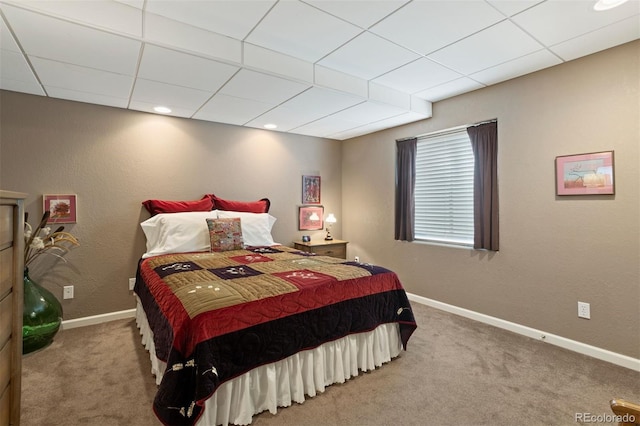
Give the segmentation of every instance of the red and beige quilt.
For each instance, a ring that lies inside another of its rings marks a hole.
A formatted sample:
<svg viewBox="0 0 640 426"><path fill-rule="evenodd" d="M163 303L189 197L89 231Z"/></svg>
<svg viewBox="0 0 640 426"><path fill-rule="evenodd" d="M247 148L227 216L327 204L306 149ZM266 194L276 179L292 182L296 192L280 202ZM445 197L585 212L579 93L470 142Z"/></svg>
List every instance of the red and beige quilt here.
<svg viewBox="0 0 640 426"><path fill-rule="evenodd" d="M272 246L222 252L169 254L140 260L135 289L153 332L157 357L168 364L154 402L154 411L164 424L194 424L202 413L204 401L212 395L219 385L254 368L286 358L296 353L351 334L369 331L384 323L398 323L404 348L416 325L408 299L396 274L385 268L302 252L283 246Z"/></svg>

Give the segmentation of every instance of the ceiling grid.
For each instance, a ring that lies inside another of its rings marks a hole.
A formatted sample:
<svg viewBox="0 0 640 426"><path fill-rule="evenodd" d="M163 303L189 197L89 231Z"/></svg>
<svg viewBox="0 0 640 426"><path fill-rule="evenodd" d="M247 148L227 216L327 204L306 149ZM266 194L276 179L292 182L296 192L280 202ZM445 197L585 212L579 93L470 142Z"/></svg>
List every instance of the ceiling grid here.
<svg viewBox="0 0 640 426"><path fill-rule="evenodd" d="M0 89L153 113L157 104L171 108L169 115L260 128L269 123L278 124L277 131L342 140L431 117L432 103L559 64L640 38L640 0L630 0L613 10L594 11L595 0L383 0L76 0L0 0Z"/></svg>

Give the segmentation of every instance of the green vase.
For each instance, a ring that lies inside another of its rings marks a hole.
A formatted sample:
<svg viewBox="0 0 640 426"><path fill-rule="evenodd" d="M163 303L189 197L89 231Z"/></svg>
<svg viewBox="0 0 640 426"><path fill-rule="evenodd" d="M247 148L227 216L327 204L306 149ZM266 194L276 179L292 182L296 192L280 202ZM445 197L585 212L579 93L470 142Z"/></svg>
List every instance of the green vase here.
<svg viewBox="0 0 640 426"><path fill-rule="evenodd" d="M22 334L23 332L23 354L27 354L47 346L52 342L61 325L63 312L61 304L51 292L30 279L28 267L24 269L24 300L23 323Z"/></svg>

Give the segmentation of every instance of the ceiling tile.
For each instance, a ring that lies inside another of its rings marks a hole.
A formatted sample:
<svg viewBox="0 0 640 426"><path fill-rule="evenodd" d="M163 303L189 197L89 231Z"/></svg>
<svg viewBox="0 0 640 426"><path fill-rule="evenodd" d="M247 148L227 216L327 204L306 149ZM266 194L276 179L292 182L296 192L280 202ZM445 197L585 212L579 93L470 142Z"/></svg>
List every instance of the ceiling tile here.
<svg viewBox="0 0 640 426"><path fill-rule="evenodd" d="M253 127L262 127L268 123L274 123L278 125L278 130L284 131L288 131L344 109L357 104L363 102L361 98L326 89L316 88L312 88L299 95L246 124Z"/></svg>
<svg viewBox="0 0 640 426"><path fill-rule="evenodd" d="M373 80L374 82L391 87L395 89L409 93L413 93L462 77L462 75L428 59L423 58L399 68Z"/></svg>
<svg viewBox="0 0 640 426"><path fill-rule="evenodd" d="M240 68L223 63L184 53L151 45L145 45L138 73L139 78L213 92L217 90L225 84Z"/></svg>
<svg viewBox="0 0 640 426"><path fill-rule="evenodd" d="M326 136L334 139L343 140L356 137L375 132L389 128L398 126L425 119L424 115L412 112L406 112L406 113L383 120L333 134Z"/></svg>
<svg viewBox="0 0 640 426"><path fill-rule="evenodd" d="M416 93L414 96L425 99L431 102L435 102L464 93L479 89L486 86L466 77L465 77Z"/></svg>
<svg viewBox="0 0 640 426"><path fill-rule="evenodd" d="M485 85L490 85L494 84L548 67L560 64L562 61L550 52L546 50L541 50L530 54L498 65L470 75L469 77Z"/></svg>
<svg viewBox="0 0 640 426"><path fill-rule="evenodd" d="M121 108L127 108L128 104L128 99L119 98L107 95L83 92L56 87L46 87L48 95L55 98L68 100L87 103L107 106Z"/></svg>
<svg viewBox="0 0 640 426"><path fill-rule="evenodd" d="M28 63L23 55L20 53L3 49L0 49L0 77L28 82L30 81L37 82L35 76L31 70Z"/></svg>
<svg viewBox="0 0 640 426"><path fill-rule="evenodd" d="M516 0L518 1L510 0L485 0L490 4L497 9L506 16L509 17L521 12L535 5L540 3L545 0Z"/></svg>
<svg viewBox="0 0 640 426"><path fill-rule="evenodd" d="M21 51L16 42L13 36L9 30L1 14L0 16L0 49L16 52L21 52Z"/></svg>
<svg viewBox="0 0 640 426"><path fill-rule="evenodd" d="M197 53L237 63L241 62L242 45L240 41L195 27L148 12L145 16L145 27L144 31L145 39L165 47L173 47L183 49L188 52Z"/></svg>
<svg viewBox="0 0 640 426"><path fill-rule="evenodd" d="M146 112L154 114L158 114L154 112L154 107L158 105L152 102L148 102L136 100L132 100L129 105L129 109ZM172 111L169 115L177 117L189 118L193 115L194 111L192 108L183 107L177 106L171 106Z"/></svg>
<svg viewBox="0 0 640 426"><path fill-rule="evenodd" d="M30 94L37 95L45 96L46 94L41 86L35 81L30 81L16 80L0 76L0 89L17 92Z"/></svg>
<svg viewBox="0 0 640 426"><path fill-rule="evenodd" d="M277 124L277 130L287 132L294 128L301 126L319 118L321 118L311 110L298 110L282 106L279 106L259 116L245 124L250 127L262 128L267 124Z"/></svg>
<svg viewBox="0 0 640 426"><path fill-rule="evenodd" d="M17 4L23 8L50 13L54 16L78 23L82 23L138 37L142 37L142 14L141 10L119 2L110 0L73 1L63 0L21 0L6 2Z"/></svg>
<svg viewBox="0 0 640 426"><path fill-rule="evenodd" d="M19 39L22 47L27 54L40 57L128 75L134 75L140 50L141 42L78 25L5 5L2 9L10 22L14 32Z"/></svg>
<svg viewBox="0 0 640 426"><path fill-rule="evenodd" d="M503 15L485 2L469 0L463 1L435 0L433 1L414 1L399 10L383 21L373 26L371 31L391 41L409 48L421 54L428 54L463 38L473 33L505 19Z"/></svg>
<svg viewBox="0 0 640 426"><path fill-rule="evenodd" d="M291 129L290 131L294 133L312 136L325 137L329 135L342 132L359 126L358 124L351 122L340 117L335 117L326 117L305 125Z"/></svg>
<svg viewBox="0 0 640 426"><path fill-rule="evenodd" d="M243 125L258 116L273 108L273 104L269 104L253 100L239 98L218 93L210 100L195 114L193 118L210 121L227 123L238 125Z"/></svg>
<svg viewBox="0 0 640 426"><path fill-rule="evenodd" d="M162 83L138 78L136 80L134 90L132 96L132 102L145 102L156 106L160 105L168 107L173 110L179 108L192 110L192 114L200 107L211 97L213 93L205 91Z"/></svg>
<svg viewBox="0 0 640 426"><path fill-rule="evenodd" d="M246 39L250 43L284 53L311 62L315 62L359 34L362 30L355 26L301 2L286 1L277 3L274 7Z"/></svg>
<svg viewBox="0 0 640 426"><path fill-rule="evenodd" d="M140 9L142 9L144 5L145 0L114 0L114 1L133 7Z"/></svg>
<svg viewBox="0 0 640 426"><path fill-rule="evenodd" d="M333 115L338 118L350 121L359 125L371 123L403 114L406 110L400 108L375 102L365 102L346 109Z"/></svg>
<svg viewBox="0 0 640 426"><path fill-rule="evenodd" d="M401 91L372 81L369 84L369 99L397 106L406 109L410 109L411 103L411 96L407 93Z"/></svg>
<svg viewBox="0 0 640 426"><path fill-rule="evenodd" d="M244 69L237 73L220 91L220 93L238 98L249 99L275 106L287 100L309 88L311 85L296 82L254 71Z"/></svg>
<svg viewBox="0 0 640 426"><path fill-rule="evenodd" d="M367 97L368 88L368 84L367 80L348 74L317 65L314 67L315 73L315 84L328 88L350 93L365 98Z"/></svg>
<svg viewBox="0 0 640 426"><path fill-rule="evenodd" d="M53 87L70 90L78 92L85 92L95 94L106 95L125 100L125 105L132 88L134 78L130 76L93 69L35 57L31 57L31 62L43 85L48 88Z"/></svg>
<svg viewBox="0 0 640 426"><path fill-rule="evenodd" d="M567 61L571 60L625 43L638 39L640 36L640 20L638 16L634 16L583 35L558 44L551 47L550 50L557 54L562 58Z"/></svg>
<svg viewBox="0 0 640 426"><path fill-rule="evenodd" d="M598 29L618 21L640 14L640 3L636 0L629 1L613 9L602 12L594 11L593 7L594 1L577 1L549 0L516 16L512 20L538 40L548 46L553 45Z"/></svg>
<svg viewBox="0 0 640 426"><path fill-rule="evenodd" d="M429 58L465 75L500 64L542 49L540 44L512 23L508 21L504 21L436 52L429 56Z"/></svg>
<svg viewBox="0 0 640 426"><path fill-rule="evenodd" d="M362 102L361 98L331 90L314 87L288 101L283 105L288 108L312 111L316 118L337 112L344 109Z"/></svg>
<svg viewBox="0 0 640 426"><path fill-rule="evenodd" d="M147 0L145 10L152 13L193 26L240 40L244 39L254 27L276 2L275 0L237 1L204 1L200 0L194 1L185 1Z"/></svg>
<svg viewBox="0 0 640 426"><path fill-rule="evenodd" d="M32 71L23 55L17 52L0 49L0 88L7 90L30 93L30 94L45 95L45 93Z"/></svg>
<svg viewBox="0 0 640 426"><path fill-rule="evenodd" d="M297 80L311 83L313 80L314 71L312 63L281 53L248 43L244 43L243 56L243 64L248 67L257 68L261 70L267 71Z"/></svg>
<svg viewBox="0 0 640 426"><path fill-rule="evenodd" d="M365 79L370 79L374 78L419 58L419 55L370 33L362 33L321 60L317 64Z"/></svg>
<svg viewBox="0 0 640 426"><path fill-rule="evenodd" d="M396 10L410 0L362 0L358 1L330 0L306 0L305 2L325 11L331 14L354 24L362 28L368 28Z"/></svg>

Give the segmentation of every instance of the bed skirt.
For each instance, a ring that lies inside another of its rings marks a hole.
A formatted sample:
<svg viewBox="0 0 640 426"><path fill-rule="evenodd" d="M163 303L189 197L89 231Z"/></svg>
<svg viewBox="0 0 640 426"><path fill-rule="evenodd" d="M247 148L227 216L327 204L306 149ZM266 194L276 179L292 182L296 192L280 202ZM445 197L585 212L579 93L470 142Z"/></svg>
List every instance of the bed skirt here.
<svg viewBox="0 0 640 426"><path fill-rule="evenodd" d="M237 425L249 425L253 416L267 410L273 414L277 413L277 408L290 406L294 402L303 403L306 395L313 397L331 384L342 383L361 372L372 370L398 356L402 348L398 324L392 323L380 325L372 331L350 335L309 350L305 350L279 361L256 368L219 386L215 393L205 403L205 409L197 424L198 426ZM152 366L151 371L159 385L167 364L155 357L155 349L152 332L142 307L138 301L136 312L136 322L142 336L142 343L149 352Z"/></svg>

